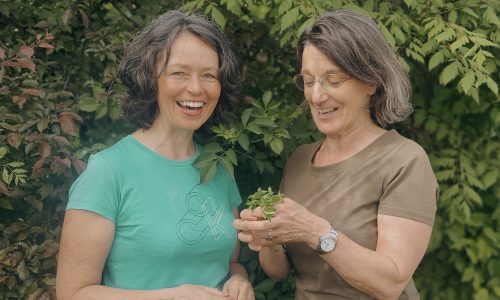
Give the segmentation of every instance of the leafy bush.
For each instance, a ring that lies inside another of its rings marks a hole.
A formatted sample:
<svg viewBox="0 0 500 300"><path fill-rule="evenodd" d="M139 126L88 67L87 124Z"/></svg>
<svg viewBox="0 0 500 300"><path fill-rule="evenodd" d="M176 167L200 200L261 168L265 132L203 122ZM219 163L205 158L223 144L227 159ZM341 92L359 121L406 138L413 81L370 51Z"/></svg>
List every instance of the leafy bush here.
<svg viewBox="0 0 500 300"><path fill-rule="evenodd" d="M421 144L429 154L441 189L437 218L429 250L414 277L423 299L500 299L500 205L498 125L500 121L498 94L499 2L483 0L451 1L407 0L403 1L283 0L194 0L182 2L182 10L195 10L208 14L225 29L241 52L245 74L243 107L238 109L223 122L212 127L211 132L200 132L196 137L205 143L213 143L199 164L205 177L215 162L234 170L243 197L252 193L259 187L277 187L284 162L296 146L319 137L302 103L303 95L294 88L291 78L297 72L294 48L298 35L325 9L345 6L363 10L376 19L389 42L395 47L409 69L414 91L413 102L416 110L409 120L397 126L398 130ZM156 1L34 0L0 0L0 52L0 240L0 299L55 299L55 268L60 230L69 186L83 169L89 154L100 150L132 130L131 126L120 119L118 100L122 89L116 81L116 65L129 38L155 16L169 9L180 8L176 3L160 4ZM267 279L258 266L255 254L244 247L240 259L248 268L259 299L284 299L293 297L293 277L277 284Z"/></svg>

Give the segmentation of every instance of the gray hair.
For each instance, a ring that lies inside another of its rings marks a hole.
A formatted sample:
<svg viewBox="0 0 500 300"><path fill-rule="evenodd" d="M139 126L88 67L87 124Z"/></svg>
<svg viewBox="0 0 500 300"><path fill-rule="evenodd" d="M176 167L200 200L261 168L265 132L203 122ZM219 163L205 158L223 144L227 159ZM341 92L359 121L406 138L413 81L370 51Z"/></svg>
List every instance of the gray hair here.
<svg viewBox="0 0 500 300"><path fill-rule="evenodd" d="M377 90L370 100L370 113L374 122L384 128L391 124L401 121L410 115L413 109L409 100L411 93L411 87L408 75L395 52L390 46L374 21L363 14L348 10L343 9L327 12L318 18L312 26L301 35L297 47L297 57L300 69L302 65L302 55L305 47L309 44L313 45L324 54L336 65L351 76L366 84L375 86Z"/></svg>
<svg viewBox="0 0 500 300"><path fill-rule="evenodd" d="M157 101L157 79L164 70L165 64L161 67L158 75L157 68L160 59L168 62L169 54L176 37L183 32L189 32L200 38L217 52L219 60L219 79L221 86L221 94L214 113L215 117L221 117L231 104L239 103L240 95L241 72L239 60L228 38L214 22L203 16L193 14L189 15L178 11L169 11L154 20L135 36L126 50L123 58L118 67L120 78L127 88L125 96L122 100L122 108L124 117L140 128L150 128L157 116L159 108Z"/></svg>

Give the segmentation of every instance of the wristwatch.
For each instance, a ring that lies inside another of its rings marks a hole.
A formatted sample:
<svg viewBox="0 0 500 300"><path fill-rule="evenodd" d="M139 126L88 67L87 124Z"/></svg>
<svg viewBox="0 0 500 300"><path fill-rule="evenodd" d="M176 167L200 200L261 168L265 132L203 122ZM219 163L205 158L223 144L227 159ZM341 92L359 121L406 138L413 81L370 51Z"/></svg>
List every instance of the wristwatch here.
<svg viewBox="0 0 500 300"><path fill-rule="evenodd" d="M336 246L336 244L338 237L338 231L332 226L328 233L320 237L318 246L317 247L316 251L319 255L323 255L328 253L334 250Z"/></svg>

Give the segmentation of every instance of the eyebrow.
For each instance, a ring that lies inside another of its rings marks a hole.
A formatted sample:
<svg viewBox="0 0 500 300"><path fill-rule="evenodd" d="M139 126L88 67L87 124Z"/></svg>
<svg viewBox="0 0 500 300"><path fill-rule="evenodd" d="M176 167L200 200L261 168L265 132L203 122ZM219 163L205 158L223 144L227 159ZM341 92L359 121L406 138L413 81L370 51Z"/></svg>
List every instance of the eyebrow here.
<svg viewBox="0 0 500 300"><path fill-rule="evenodd" d="M334 69L329 69L325 72L322 74L337 74L342 75L342 73L345 73L340 69L336 68ZM307 70L303 70L302 74L303 73L307 73L310 74L312 73Z"/></svg>
<svg viewBox="0 0 500 300"><path fill-rule="evenodd" d="M177 63L169 64L167 63L165 67L167 68L171 67L175 67L180 68L190 69L191 67L190 65ZM204 71L215 71L217 72L221 69L217 66L218 67L213 66L209 66L202 69Z"/></svg>

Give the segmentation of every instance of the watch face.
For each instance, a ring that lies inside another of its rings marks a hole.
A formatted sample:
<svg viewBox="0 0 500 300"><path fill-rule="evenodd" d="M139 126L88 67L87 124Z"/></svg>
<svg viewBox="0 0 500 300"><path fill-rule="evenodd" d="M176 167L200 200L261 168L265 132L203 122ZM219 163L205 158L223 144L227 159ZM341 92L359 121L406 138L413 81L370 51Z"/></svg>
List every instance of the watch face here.
<svg viewBox="0 0 500 300"><path fill-rule="evenodd" d="M329 237L321 240L320 246L322 251L327 252L328 252L332 251L335 247L335 239L331 237Z"/></svg>

